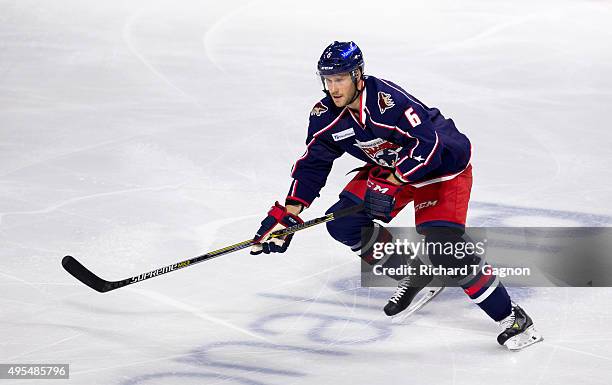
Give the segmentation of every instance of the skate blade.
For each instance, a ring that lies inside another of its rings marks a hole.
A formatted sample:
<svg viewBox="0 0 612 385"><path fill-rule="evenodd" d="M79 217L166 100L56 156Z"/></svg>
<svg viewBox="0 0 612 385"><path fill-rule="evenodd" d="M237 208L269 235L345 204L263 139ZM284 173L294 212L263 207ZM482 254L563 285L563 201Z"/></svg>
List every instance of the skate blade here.
<svg viewBox="0 0 612 385"><path fill-rule="evenodd" d="M423 291L423 293L418 300L414 301L403 311L392 317L391 322L395 324L401 323L406 319L416 312L421 309L427 304L434 298L441 293L444 287L426 287Z"/></svg>
<svg viewBox="0 0 612 385"><path fill-rule="evenodd" d="M507 340L504 345L511 351L517 351L534 344L543 340L543 338L541 334L535 330L533 325L528 328L522 333Z"/></svg>

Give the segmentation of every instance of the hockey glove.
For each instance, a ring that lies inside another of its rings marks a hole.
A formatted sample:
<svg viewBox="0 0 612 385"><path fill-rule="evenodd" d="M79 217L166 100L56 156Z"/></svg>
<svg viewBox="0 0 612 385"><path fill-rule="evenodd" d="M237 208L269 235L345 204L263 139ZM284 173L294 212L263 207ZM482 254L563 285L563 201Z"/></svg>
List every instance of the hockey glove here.
<svg viewBox="0 0 612 385"><path fill-rule="evenodd" d="M402 190L402 186L393 183L386 179L390 176L391 172L380 167L375 167L370 171L367 182L367 188L364 201L364 209L367 215L373 219L379 219L387 222L392 219L392 213L395 203L395 198Z"/></svg>
<svg viewBox="0 0 612 385"><path fill-rule="evenodd" d="M277 252L282 253L286 251L291 241L293 234L280 238L269 238L271 233L294 225L303 223L303 221L299 216L288 213L286 208L277 202L270 210L266 218L261 222L261 226L253 238L256 244L252 246L250 253L254 255L262 253L268 254Z"/></svg>

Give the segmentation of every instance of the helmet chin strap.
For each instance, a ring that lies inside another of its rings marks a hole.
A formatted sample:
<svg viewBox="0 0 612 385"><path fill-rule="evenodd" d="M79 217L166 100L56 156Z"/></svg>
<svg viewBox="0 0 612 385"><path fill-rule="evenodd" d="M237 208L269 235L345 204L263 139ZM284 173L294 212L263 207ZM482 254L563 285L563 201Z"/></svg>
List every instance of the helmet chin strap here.
<svg viewBox="0 0 612 385"><path fill-rule="evenodd" d="M353 96L351 99L346 105L347 106L354 102L360 96L362 92L363 91L359 89L358 84L359 82L363 82L363 79L360 79L358 82L356 78L354 78L353 82L355 86L355 91Z"/></svg>
<svg viewBox="0 0 612 385"><path fill-rule="evenodd" d="M361 94L361 90L358 89L356 84L356 89L354 93L354 95L350 101L346 104L347 106L354 102Z"/></svg>

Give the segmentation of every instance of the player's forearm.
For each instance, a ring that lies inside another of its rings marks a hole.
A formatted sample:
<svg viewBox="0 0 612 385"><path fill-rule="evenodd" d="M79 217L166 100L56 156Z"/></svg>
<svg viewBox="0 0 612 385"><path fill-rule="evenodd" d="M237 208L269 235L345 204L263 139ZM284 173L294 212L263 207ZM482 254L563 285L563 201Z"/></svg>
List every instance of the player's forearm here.
<svg viewBox="0 0 612 385"><path fill-rule="evenodd" d="M295 215L299 215L304 209L304 206L300 204L294 203L289 204L289 202L286 206L287 212Z"/></svg>

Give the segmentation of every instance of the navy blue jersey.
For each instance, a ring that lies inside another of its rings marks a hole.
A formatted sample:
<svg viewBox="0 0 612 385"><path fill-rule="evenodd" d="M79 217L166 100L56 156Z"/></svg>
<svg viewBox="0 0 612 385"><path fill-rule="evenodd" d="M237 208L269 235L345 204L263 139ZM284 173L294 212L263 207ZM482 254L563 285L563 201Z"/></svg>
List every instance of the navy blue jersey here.
<svg viewBox="0 0 612 385"><path fill-rule="evenodd" d="M370 76L364 76L365 86L360 98L360 111L353 111L347 107L337 108L328 95L317 103L311 111L305 153L295 163L292 170L293 181L287 198L298 201L308 206L318 196L321 189L325 184L334 160L346 153L366 162L394 170L397 178L416 187L451 179L467 167L471 156L471 145L469 139L456 128L453 121L444 117L438 109L428 107L392 82Z"/></svg>

